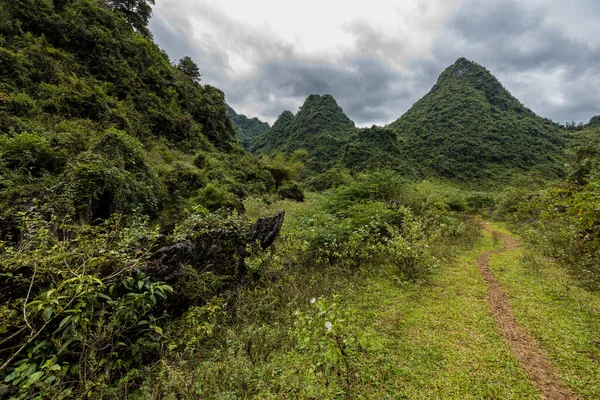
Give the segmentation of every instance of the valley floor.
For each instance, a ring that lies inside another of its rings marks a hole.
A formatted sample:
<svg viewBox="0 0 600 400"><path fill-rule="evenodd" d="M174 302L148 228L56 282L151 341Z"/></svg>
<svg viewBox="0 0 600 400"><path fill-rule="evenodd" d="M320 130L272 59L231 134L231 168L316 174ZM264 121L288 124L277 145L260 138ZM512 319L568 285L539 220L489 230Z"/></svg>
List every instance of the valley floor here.
<svg viewBox="0 0 600 400"><path fill-rule="evenodd" d="M517 238L499 225L484 223L483 235L474 249L460 255L455 263L443 266L436 273L429 285L401 289L387 278L369 281L366 301L362 304L364 323L371 322L366 328L381 344L381 387L362 393L365 397L425 399L437 398L474 399L488 398L502 399L567 398L600 399L600 298L577 287L562 270L548 260L534 268L523 262L525 252L518 244Z"/></svg>
<svg viewBox="0 0 600 400"><path fill-rule="evenodd" d="M173 398L212 398L397 399L600 399L600 295L579 288L562 268L526 249L502 224L481 221L481 236L469 251L450 244L439 258L440 263L426 283L417 284L390 277L389 272L348 279L348 286L331 288L331 292L311 301L308 294L305 309L295 311L291 330L275 323L253 328L253 340L241 340L244 331L228 332L228 346L194 363L183 360L177 368L172 365L164 370L160 380L172 383ZM271 349L260 360L251 355L256 345ZM182 375L181 370L193 366L194 373ZM296 347L288 345L290 336L295 338ZM251 343L238 348L237 343Z"/></svg>

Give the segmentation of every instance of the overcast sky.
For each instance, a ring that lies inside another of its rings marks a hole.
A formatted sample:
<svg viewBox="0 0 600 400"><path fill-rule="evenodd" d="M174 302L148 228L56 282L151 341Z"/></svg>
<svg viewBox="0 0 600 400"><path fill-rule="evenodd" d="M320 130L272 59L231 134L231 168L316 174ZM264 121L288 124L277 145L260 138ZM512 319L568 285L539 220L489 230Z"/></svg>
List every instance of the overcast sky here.
<svg viewBox="0 0 600 400"><path fill-rule="evenodd" d="M540 115L562 123L573 120L586 122L594 115L600 114L600 0L372 0L360 2L331 0L157 0L150 26L156 42L169 54L172 61L189 54L199 66L203 81L225 91L226 100L236 111L272 123L285 108L295 113L309 94L332 94L350 118L360 126L387 124L401 116L411 105L428 92L442 71L460 57L465 57L486 67L525 105Z"/></svg>

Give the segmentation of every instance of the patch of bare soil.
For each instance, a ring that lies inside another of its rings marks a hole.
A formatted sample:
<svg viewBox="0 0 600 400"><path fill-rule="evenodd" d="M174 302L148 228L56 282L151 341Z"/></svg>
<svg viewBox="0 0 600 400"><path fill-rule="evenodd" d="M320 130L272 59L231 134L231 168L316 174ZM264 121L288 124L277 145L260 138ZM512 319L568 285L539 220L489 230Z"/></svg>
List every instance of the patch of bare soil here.
<svg viewBox="0 0 600 400"><path fill-rule="evenodd" d="M485 252L479 255L476 261L478 267L485 279L488 287L488 300L492 314L499 326L505 342L509 345L522 367L533 382L543 399L574 399L578 398L566 388L550 363L542 354L541 350L535 339L523 330L518 324L509 305L507 297L501 285L489 268L489 259L491 255L505 252L518 246L518 241L492 230L482 223L482 228L487 231L499 235L504 240L504 246L502 250Z"/></svg>

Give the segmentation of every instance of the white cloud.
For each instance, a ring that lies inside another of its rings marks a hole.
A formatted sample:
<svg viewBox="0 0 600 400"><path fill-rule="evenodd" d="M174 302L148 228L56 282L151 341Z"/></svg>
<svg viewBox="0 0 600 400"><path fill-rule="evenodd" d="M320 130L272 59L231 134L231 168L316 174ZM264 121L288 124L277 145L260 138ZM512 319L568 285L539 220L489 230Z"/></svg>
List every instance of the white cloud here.
<svg viewBox="0 0 600 400"><path fill-rule="evenodd" d="M157 0L154 17L166 21L187 19L196 45L210 47L218 44L227 55L230 77L234 79L255 72L266 59L275 59L293 55L299 59L317 61L340 62L356 56L378 55L400 68L405 58L424 56L429 52L447 17L462 0L415 0L393 1L377 0L353 2L348 1L308 0L294 2L267 0L246 1L242 0Z"/></svg>

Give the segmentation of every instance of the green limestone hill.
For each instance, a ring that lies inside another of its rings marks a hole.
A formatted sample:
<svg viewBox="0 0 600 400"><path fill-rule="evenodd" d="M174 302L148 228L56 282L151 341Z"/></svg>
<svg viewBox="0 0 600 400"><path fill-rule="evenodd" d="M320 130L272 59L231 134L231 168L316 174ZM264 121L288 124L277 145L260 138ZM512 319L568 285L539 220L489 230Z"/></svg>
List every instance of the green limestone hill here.
<svg viewBox="0 0 600 400"><path fill-rule="evenodd" d="M414 161L422 176L436 175L459 182L480 183L507 183L511 177L525 172L542 179L551 179L563 175L563 163L564 133L552 121L540 117L524 106L504 88L500 82L485 68L464 58L460 58L443 72L430 92L412 106L401 118L390 124L389 128L397 132L399 139L405 143L405 149Z"/></svg>
<svg viewBox="0 0 600 400"><path fill-rule="evenodd" d="M270 129L257 139L251 152L271 155L280 152L291 154L296 150L303 149L307 151L309 155L307 165L310 170L321 172L332 166L338 157L340 149L357 130L353 121L348 118L342 109L331 95L320 95L312 94L307 98L297 114L293 115L290 111L284 111Z"/></svg>
<svg viewBox="0 0 600 400"><path fill-rule="evenodd" d="M233 124L237 134L237 136L245 150L249 150L252 148L257 138L269 129L270 125L266 122L264 122L255 117L253 118L249 118L242 114L237 114L232 108L228 106L227 113Z"/></svg>

